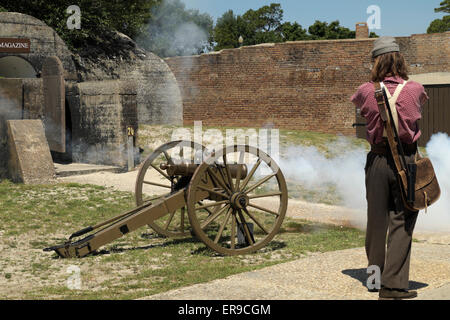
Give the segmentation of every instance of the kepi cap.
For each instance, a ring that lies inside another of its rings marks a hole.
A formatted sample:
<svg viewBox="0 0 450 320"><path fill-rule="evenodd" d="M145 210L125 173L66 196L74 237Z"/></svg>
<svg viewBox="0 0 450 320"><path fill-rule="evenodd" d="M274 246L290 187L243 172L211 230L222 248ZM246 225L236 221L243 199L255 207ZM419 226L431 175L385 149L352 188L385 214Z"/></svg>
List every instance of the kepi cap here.
<svg viewBox="0 0 450 320"><path fill-rule="evenodd" d="M397 52L401 51L399 46L396 42L394 37L388 36L384 36L379 38L374 42L374 47L372 51L372 58L374 58L382 54L388 53L391 52Z"/></svg>

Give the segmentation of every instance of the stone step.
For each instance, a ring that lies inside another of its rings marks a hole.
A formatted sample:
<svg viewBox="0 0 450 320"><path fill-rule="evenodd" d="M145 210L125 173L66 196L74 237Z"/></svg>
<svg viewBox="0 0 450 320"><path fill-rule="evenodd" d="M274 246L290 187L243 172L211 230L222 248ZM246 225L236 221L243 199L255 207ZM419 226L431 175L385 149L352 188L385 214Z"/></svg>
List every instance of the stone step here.
<svg viewBox="0 0 450 320"><path fill-rule="evenodd" d="M90 164L76 163L64 164L54 163L55 168L57 177L65 177L72 176L85 175L100 172L111 172L116 173L123 172L123 168L112 166L100 165Z"/></svg>

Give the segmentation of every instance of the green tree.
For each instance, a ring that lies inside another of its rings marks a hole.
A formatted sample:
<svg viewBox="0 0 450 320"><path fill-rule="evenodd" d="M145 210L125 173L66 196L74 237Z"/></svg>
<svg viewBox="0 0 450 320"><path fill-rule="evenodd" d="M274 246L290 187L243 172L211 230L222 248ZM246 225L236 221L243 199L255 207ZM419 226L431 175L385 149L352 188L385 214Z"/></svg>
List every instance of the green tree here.
<svg viewBox="0 0 450 320"><path fill-rule="evenodd" d="M253 45L261 43L274 42L280 42L285 41L285 32L291 40L295 35L300 32L299 25L283 24L283 11L280 4L272 3L273 4L264 6L256 10L250 9L242 15L235 15L232 10L227 11L218 19L213 33L215 45L215 50L219 50L225 48L236 48L240 45L238 40L241 35L244 41L242 45Z"/></svg>
<svg viewBox="0 0 450 320"><path fill-rule="evenodd" d="M445 16L441 19L436 19L433 21L431 23L427 30L428 35L429 34L434 33L441 33L445 32L450 31L450 15L446 15L448 16Z"/></svg>
<svg viewBox="0 0 450 320"><path fill-rule="evenodd" d="M450 0L445 0L440 3L440 7L439 8L435 8L435 12L441 12L450 13Z"/></svg>
<svg viewBox="0 0 450 320"><path fill-rule="evenodd" d="M162 57L198 54L211 50L213 26L213 20L211 16L205 13L201 13L197 10L188 10L183 2L179 0L172 0L170 1L164 1L153 8L151 21L146 27L143 33L136 38L137 42L146 49Z"/></svg>
<svg viewBox="0 0 450 320"><path fill-rule="evenodd" d="M289 22L285 22L281 27L282 36L284 41L290 41L309 40L310 38L311 37L307 34L307 30L303 28L302 27L299 23L295 22L293 23Z"/></svg>
<svg viewBox="0 0 450 320"><path fill-rule="evenodd" d="M218 20L213 32L215 45L214 49L219 50L225 48L237 48L239 44L238 40L241 35L244 40L243 45L253 45L262 43L307 40L342 39L355 38L355 32L340 25L339 21L334 21L330 23L317 21L306 30L297 22L283 22L283 10L280 4L273 3L254 10L250 9L241 16L234 14L232 10L225 12ZM378 37L373 31L369 37Z"/></svg>
<svg viewBox="0 0 450 320"><path fill-rule="evenodd" d="M276 42L282 42L283 40L281 32L281 28L283 17L283 11L280 4L272 3L272 4L264 6L256 10L251 9L242 15L242 28L244 28L244 45L252 45L261 43Z"/></svg>
<svg viewBox="0 0 450 320"><path fill-rule="evenodd" d="M232 10L228 10L230 11L225 12L222 16L217 19L216 25L213 31L213 38L216 43L215 50L220 50L228 48L238 48L239 44L238 40L240 36L243 36L242 30L239 26L237 17Z"/></svg>
<svg viewBox="0 0 450 320"><path fill-rule="evenodd" d="M7 10L13 12L18 12L31 15L43 21L55 30L72 50L85 49L86 46L95 46L104 41L103 37L112 30L117 30L131 37L135 37L141 32L143 27L151 19L151 8L160 3L163 0L129 0L125 1L115 0L55 0L51 1L39 0L2 0L2 7ZM69 16L66 9L72 5L76 5L80 7L81 13L81 30L76 29L70 30L67 26L67 20Z"/></svg>
<svg viewBox="0 0 450 320"><path fill-rule="evenodd" d="M347 28L340 26L340 22L336 20L330 23L320 21L316 20L314 24L309 27L308 30L312 40L338 39L344 39L355 38L355 32Z"/></svg>
<svg viewBox="0 0 450 320"><path fill-rule="evenodd" d="M431 22L427 30L428 35L429 34L434 33L441 33L445 32L450 31L450 15L446 15L441 19L436 19ZM435 13L441 12L450 13L450 0L445 0L440 3L440 7L439 8L435 8Z"/></svg>

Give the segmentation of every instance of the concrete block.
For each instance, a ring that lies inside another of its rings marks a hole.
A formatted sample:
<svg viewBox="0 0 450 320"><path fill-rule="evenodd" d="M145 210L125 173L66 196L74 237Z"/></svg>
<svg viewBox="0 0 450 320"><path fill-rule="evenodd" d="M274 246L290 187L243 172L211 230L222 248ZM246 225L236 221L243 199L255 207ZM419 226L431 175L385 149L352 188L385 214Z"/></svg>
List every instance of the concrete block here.
<svg viewBox="0 0 450 320"><path fill-rule="evenodd" d="M42 184L54 182L56 175L55 170L48 143L45 134L44 128L41 120L7 120L8 133L9 159L8 165L10 178L15 182L22 182L26 184Z"/></svg>
<svg viewBox="0 0 450 320"><path fill-rule="evenodd" d="M22 83L21 79L0 79L0 179L6 178L8 174L8 158L7 131L7 120L14 120L22 118L22 106L23 102L22 97Z"/></svg>

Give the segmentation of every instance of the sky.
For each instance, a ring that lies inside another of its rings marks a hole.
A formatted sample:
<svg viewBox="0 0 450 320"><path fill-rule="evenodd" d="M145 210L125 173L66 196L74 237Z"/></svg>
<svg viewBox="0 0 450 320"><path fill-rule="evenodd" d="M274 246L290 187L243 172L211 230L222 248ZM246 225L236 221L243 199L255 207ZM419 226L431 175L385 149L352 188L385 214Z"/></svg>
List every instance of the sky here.
<svg viewBox="0 0 450 320"><path fill-rule="evenodd" d="M377 6L380 11L380 26L375 25L375 19L369 20L375 29L370 30L381 36L409 36L413 34L425 33L429 25L433 20L442 18L445 14L433 12L438 7L442 0L319 0L240 0L182 0L188 9L195 9L210 14L215 20L231 8L235 14L243 14L249 9L257 9L271 3L280 3L284 12L284 21L297 22L301 24L303 28L307 28L317 20L329 22L339 20L341 25L355 31L356 22L367 22L374 12L367 13L368 8L373 5Z"/></svg>

